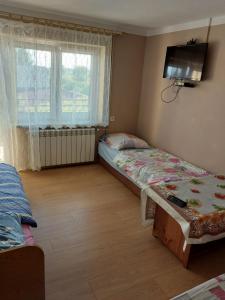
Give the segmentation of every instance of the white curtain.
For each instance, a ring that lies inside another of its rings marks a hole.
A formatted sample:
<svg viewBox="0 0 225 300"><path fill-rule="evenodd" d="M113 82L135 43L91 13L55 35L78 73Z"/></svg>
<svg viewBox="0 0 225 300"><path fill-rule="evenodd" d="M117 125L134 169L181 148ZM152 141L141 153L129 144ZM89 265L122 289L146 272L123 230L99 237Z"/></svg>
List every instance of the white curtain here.
<svg viewBox="0 0 225 300"><path fill-rule="evenodd" d="M111 63L111 48L112 36L90 33L41 25L27 24L20 22L1 20L0 25L0 161L12 164L19 170L30 169L36 170L40 169L39 135L39 129L48 126L58 128L64 126L107 126L109 117L109 98Z"/></svg>

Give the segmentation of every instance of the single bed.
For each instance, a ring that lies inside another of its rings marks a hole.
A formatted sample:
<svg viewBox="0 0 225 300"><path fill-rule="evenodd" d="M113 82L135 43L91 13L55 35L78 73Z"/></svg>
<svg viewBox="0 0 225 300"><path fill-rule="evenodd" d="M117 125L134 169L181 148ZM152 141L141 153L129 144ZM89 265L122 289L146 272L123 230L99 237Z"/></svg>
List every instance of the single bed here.
<svg viewBox="0 0 225 300"><path fill-rule="evenodd" d="M140 191L152 185L156 185L167 182L185 180L195 177L207 176L210 173L200 168L196 167L189 163L184 161L173 155L159 149L151 147L149 148L141 148L116 150L102 140L98 145L98 153L100 158L100 162L110 170L115 175L120 177L123 176L124 183L129 185L134 185L138 195L140 195Z"/></svg>
<svg viewBox="0 0 225 300"><path fill-rule="evenodd" d="M0 164L0 250L0 270L1 292L1 299L8 300L45 300L45 294L44 260L44 254L41 248L36 245L33 238L31 227L36 227L37 225L32 215L28 199L26 197L19 175L12 166L5 164Z"/></svg>
<svg viewBox="0 0 225 300"><path fill-rule="evenodd" d="M183 183L194 180L196 184L203 178L210 178L210 173L187 162L164 151L151 147L147 149L130 149L114 150L107 142L103 141L99 143L99 152L100 162L114 175L129 187L137 195L141 194L143 199L145 198L152 201L145 201L144 208L146 218L153 214L154 216L153 235L161 240L182 262L185 267L187 267L192 243L203 243L223 237L225 234L215 235L207 235L207 239L203 236L191 239L192 242L187 244L183 229L186 225L186 231L188 233L187 226L198 225L195 220L195 215L192 219L193 223L189 224L175 208L167 203L166 199L161 196L159 187L164 184L171 189L169 192L173 193L172 189L177 182ZM193 195L196 195L196 189L192 188ZM213 216L212 223L216 219ZM194 201L189 202L195 205ZM200 222L205 218L200 218Z"/></svg>

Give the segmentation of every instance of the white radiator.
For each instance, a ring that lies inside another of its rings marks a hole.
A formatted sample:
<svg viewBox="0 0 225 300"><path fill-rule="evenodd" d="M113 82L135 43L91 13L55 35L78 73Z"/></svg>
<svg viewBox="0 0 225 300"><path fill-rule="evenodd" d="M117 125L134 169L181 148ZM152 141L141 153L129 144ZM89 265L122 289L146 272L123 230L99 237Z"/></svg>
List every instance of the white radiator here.
<svg viewBox="0 0 225 300"><path fill-rule="evenodd" d="M85 128L81 129L43 129L45 130L40 129L39 133L39 137L41 160L41 166L44 167L62 165L90 162L94 161L95 157L95 128Z"/></svg>

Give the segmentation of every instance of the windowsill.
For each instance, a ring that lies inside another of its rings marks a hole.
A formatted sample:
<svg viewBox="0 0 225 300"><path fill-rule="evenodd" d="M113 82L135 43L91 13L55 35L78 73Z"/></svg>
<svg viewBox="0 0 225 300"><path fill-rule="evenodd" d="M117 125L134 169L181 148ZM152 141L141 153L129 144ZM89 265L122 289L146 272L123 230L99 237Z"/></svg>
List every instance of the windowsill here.
<svg viewBox="0 0 225 300"><path fill-rule="evenodd" d="M84 126L86 125L80 126L75 126L71 127L71 126L66 127L64 126L56 128L54 127L50 127L46 125L47 126L40 126L39 129L42 130L52 129L52 130L56 129L55 130L63 129L61 130L70 129L75 129L90 128L94 128L99 129L97 128L102 128L106 129L109 128L109 125L104 126L102 125ZM21 129L29 129L30 126L26 125L17 125L16 128Z"/></svg>

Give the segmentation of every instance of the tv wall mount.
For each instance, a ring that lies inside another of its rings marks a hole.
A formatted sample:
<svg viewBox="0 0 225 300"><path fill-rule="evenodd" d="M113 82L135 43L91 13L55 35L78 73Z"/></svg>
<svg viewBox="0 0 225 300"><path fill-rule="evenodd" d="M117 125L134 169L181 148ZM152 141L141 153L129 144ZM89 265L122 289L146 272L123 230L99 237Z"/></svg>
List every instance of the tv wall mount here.
<svg viewBox="0 0 225 300"><path fill-rule="evenodd" d="M196 84L186 81L185 81L181 79L180 80L178 79L174 79L174 85L178 87L186 87L193 88L197 85Z"/></svg>

